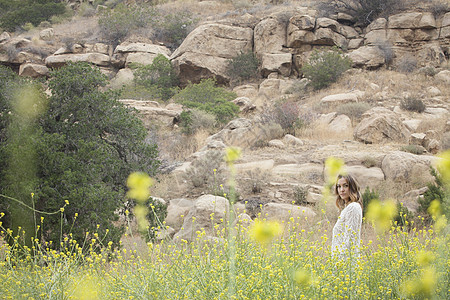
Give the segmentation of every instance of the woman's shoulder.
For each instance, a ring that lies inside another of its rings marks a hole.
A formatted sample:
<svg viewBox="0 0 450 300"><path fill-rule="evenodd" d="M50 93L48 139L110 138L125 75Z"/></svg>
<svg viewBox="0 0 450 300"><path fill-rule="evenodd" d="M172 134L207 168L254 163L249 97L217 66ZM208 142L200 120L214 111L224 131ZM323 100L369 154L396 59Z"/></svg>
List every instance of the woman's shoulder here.
<svg viewBox="0 0 450 300"><path fill-rule="evenodd" d="M360 204L356 202L352 202L348 204L345 209L348 211L361 211L362 213L362 208Z"/></svg>

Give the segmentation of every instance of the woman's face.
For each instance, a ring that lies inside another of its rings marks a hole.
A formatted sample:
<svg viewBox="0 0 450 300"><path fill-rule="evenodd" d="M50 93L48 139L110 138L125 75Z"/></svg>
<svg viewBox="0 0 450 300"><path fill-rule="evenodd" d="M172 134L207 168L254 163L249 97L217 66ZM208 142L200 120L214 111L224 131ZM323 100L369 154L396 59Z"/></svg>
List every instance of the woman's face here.
<svg viewBox="0 0 450 300"><path fill-rule="evenodd" d="M341 178L337 181L336 188L338 193L341 199L345 200L346 201L349 199L350 195L350 190L349 185L346 179L345 178Z"/></svg>

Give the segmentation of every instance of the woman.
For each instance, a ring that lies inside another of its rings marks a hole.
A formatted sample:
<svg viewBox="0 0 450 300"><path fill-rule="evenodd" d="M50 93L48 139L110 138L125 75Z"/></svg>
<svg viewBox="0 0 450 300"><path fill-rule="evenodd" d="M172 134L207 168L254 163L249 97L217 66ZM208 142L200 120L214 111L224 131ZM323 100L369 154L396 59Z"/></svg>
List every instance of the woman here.
<svg viewBox="0 0 450 300"><path fill-rule="evenodd" d="M332 255L338 259L355 258L359 257L360 233L362 221L362 197L357 183L351 175L338 175L335 187L335 191L337 195L336 205L340 211L340 215L333 229L332 248Z"/></svg>

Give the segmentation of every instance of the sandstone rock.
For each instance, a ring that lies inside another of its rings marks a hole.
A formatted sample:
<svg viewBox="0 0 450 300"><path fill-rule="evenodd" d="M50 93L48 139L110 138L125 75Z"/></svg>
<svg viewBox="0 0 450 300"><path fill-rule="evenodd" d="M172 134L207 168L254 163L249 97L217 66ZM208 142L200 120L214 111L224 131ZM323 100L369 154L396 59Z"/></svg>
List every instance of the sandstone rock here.
<svg viewBox="0 0 450 300"><path fill-rule="evenodd" d="M305 217L310 218L314 217L316 214L311 208L289 204L281 203L268 203L263 206L261 217L270 220L274 220L288 222L292 216L294 218L294 222L301 222L305 220Z"/></svg>
<svg viewBox="0 0 450 300"><path fill-rule="evenodd" d="M7 32L2 32L4 33L0 34L0 43L4 42L10 39L11 37L9 33Z"/></svg>
<svg viewBox="0 0 450 300"><path fill-rule="evenodd" d="M280 129L281 128L264 126L263 124L256 121L241 118L230 121L222 130L215 134L207 138L206 142L213 140L220 140L224 142L227 146L236 146L244 148L248 148L253 146L259 141L268 141L280 137L282 132Z"/></svg>
<svg viewBox="0 0 450 300"><path fill-rule="evenodd" d="M362 46L364 42L364 39L360 38L355 38L357 39L350 39L348 45L348 49L351 50L356 49Z"/></svg>
<svg viewBox="0 0 450 300"><path fill-rule="evenodd" d="M349 92L351 93L346 93L330 95L323 97L320 101L321 104L341 104L353 102L358 102L358 97L359 93L353 92Z"/></svg>
<svg viewBox="0 0 450 300"><path fill-rule="evenodd" d="M35 78L40 77L48 76L49 74L49 70L46 66L37 64L30 63L27 63L20 65L19 71L19 75L22 76L26 76Z"/></svg>
<svg viewBox="0 0 450 300"><path fill-rule="evenodd" d="M384 65L385 61L385 56L383 52L377 47L369 46L363 46L358 49L353 51L348 54L349 58L353 60L353 66L360 67L372 68L376 68Z"/></svg>
<svg viewBox="0 0 450 300"><path fill-rule="evenodd" d="M56 68L60 67L64 65L69 61L75 62L79 62L81 61L91 63L98 66L110 66L110 59L108 55L97 53L85 53L83 54L73 54L53 55L49 56L45 59L45 63L48 67L52 68Z"/></svg>
<svg viewBox="0 0 450 300"><path fill-rule="evenodd" d="M435 75L435 79L444 83L450 85L450 70L443 70L441 71Z"/></svg>
<svg viewBox="0 0 450 300"><path fill-rule="evenodd" d="M344 36L345 38L350 39L354 39L359 37L359 35L357 31L352 27L350 26L340 25L340 27L338 29L340 34Z"/></svg>
<svg viewBox="0 0 450 300"><path fill-rule="evenodd" d="M50 40L54 37L54 29L52 28L48 28L41 31L40 30L39 36L41 40L49 41Z"/></svg>
<svg viewBox="0 0 450 300"><path fill-rule="evenodd" d="M419 207L418 198L422 196L428 189L428 187L423 187L423 188L412 190L408 192L403 195L402 199L398 200L409 210L414 213L416 212Z"/></svg>
<svg viewBox="0 0 450 300"><path fill-rule="evenodd" d="M435 18L429 13L424 14L420 12L406 12L390 16L388 19L388 27L390 28L403 29L408 28L406 29L429 28L436 28Z"/></svg>
<svg viewBox="0 0 450 300"><path fill-rule="evenodd" d="M294 48L298 48L305 44L309 44L313 42L315 40L315 36L313 32L312 31L304 30L297 29L297 28L290 25L289 24L288 30L287 43L287 47Z"/></svg>
<svg viewBox="0 0 450 300"><path fill-rule="evenodd" d="M110 53L110 46L106 44L102 43L94 43L96 44L88 45L86 51L89 52L94 52L101 53L107 55L111 54Z"/></svg>
<svg viewBox="0 0 450 300"><path fill-rule="evenodd" d="M387 30L383 29L379 29L381 30L373 30L369 32L364 35L364 44L367 46L376 46L382 42L386 43L387 44L391 42L387 42Z"/></svg>
<svg viewBox="0 0 450 300"><path fill-rule="evenodd" d="M181 75L180 82L184 86L190 81L195 83L204 78L208 78L215 76L219 84L222 83L228 83L229 79L226 70L229 59L233 58L240 54L252 50L253 32L252 28L245 28L220 24L205 24L199 26L190 33L176 51L172 54L171 59L174 65Z"/></svg>
<svg viewBox="0 0 450 300"><path fill-rule="evenodd" d="M144 124L147 128L151 128L152 124L157 120L165 125L172 125L181 112L181 110L173 110L165 108L159 107L158 103L154 101L147 101L124 99L118 100L128 106L136 108L139 112L139 114Z"/></svg>
<svg viewBox="0 0 450 300"><path fill-rule="evenodd" d="M307 30L311 31L315 28L316 24L316 20L313 16L301 14L296 14L290 18L289 23L290 24L301 30Z"/></svg>
<svg viewBox="0 0 450 300"><path fill-rule="evenodd" d="M379 18L373 21L367 26L366 31L367 32L369 32L375 30L382 29L386 29L387 25L387 19L383 18Z"/></svg>
<svg viewBox="0 0 450 300"><path fill-rule="evenodd" d="M389 29L387 32L387 39L392 45L401 47L410 45L414 41L415 37L415 31L412 29Z"/></svg>
<svg viewBox="0 0 450 300"><path fill-rule="evenodd" d="M311 43L311 44L318 45L323 45L336 46L340 48L346 48L348 44L348 42L346 38L342 35L336 32L329 28L318 28L314 33L314 39Z"/></svg>
<svg viewBox="0 0 450 300"><path fill-rule="evenodd" d="M426 88L427 94L433 97L440 96L442 93L440 89L436 87L432 86L430 86Z"/></svg>
<svg viewBox="0 0 450 300"><path fill-rule="evenodd" d="M167 215L165 219L166 224L171 227L177 231L182 227L184 219L188 214L190 210L194 205L193 201L181 198L182 199L176 199L170 200L167 209Z"/></svg>
<svg viewBox="0 0 450 300"><path fill-rule="evenodd" d="M269 18L264 19L257 24L254 29L254 50L257 55L261 55L265 53L280 53L286 44L286 26L278 21L278 19L269 17Z"/></svg>
<svg viewBox="0 0 450 300"><path fill-rule="evenodd" d="M111 80L110 85L113 88L119 88L123 86L124 85L128 85L133 83L134 77L133 71L129 68L124 68L119 70L113 79Z"/></svg>
<svg viewBox="0 0 450 300"><path fill-rule="evenodd" d="M251 99L255 98L258 94L258 87L257 85L247 84L245 85L243 85L235 87L233 90L237 95L239 97L246 97L250 99Z"/></svg>
<svg viewBox="0 0 450 300"><path fill-rule="evenodd" d="M275 148L284 149L286 147L284 143L280 140L276 139L275 140L271 140L268 142L268 146L271 147Z"/></svg>
<svg viewBox="0 0 450 300"><path fill-rule="evenodd" d="M255 110L256 107L251 101L248 97L239 97L235 99L232 102L239 106L241 112L246 113Z"/></svg>
<svg viewBox="0 0 450 300"><path fill-rule="evenodd" d="M376 167L372 167L368 168L364 166L358 165L353 166L347 166L346 169L348 173L353 175L357 180L363 192L366 187L374 188L384 182L385 177L383 172L381 168Z"/></svg>
<svg viewBox="0 0 450 300"><path fill-rule="evenodd" d="M444 108L434 107L427 107L424 112L425 114L430 115L431 115L436 118L445 118L449 113L449 111L448 110Z"/></svg>
<svg viewBox="0 0 450 300"><path fill-rule="evenodd" d="M133 43L125 42L117 46L114 52L117 53L132 53L136 52L149 53L155 54L155 57L157 54L161 54L169 58L171 54L171 51L167 47L159 45L144 43Z"/></svg>
<svg viewBox="0 0 450 300"><path fill-rule="evenodd" d="M430 166L432 162L435 158L431 156L420 155L415 155L410 153L399 151L395 151L390 153L385 156L382 162L382 169L385 176L386 180L401 181L409 181L414 179L413 176L421 176L426 179L424 180L430 182L434 181L430 173Z"/></svg>
<svg viewBox="0 0 450 300"><path fill-rule="evenodd" d="M249 227L250 225L254 223L254 222L251 217L247 214L246 213L242 213L237 216L232 225L232 227L234 227L238 224L240 225L238 226L242 226L245 228Z"/></svg>
<svg viewBox="0 0 450 300"><path fill-rule="evenodd" d="M328 125L331 132L336 132L338 136L341 134L346 133L352 130L352 122L350 118L346 115L337 115Z"/></svg>
<svg viewBox="0 0 450 300"><path fill-rule="evenodd" d="M284 94L292 87L293 81L288 80L286 79L282 79L268 78L261 82L259 87L258 96L263 97L269 100L273 100L278 98Z"/></svg>
<svg viewBox="0 0 450 300"><path fill-rule="evenodd" d="M279 176L286 177L304 178L315 183L318 181L323 179L323 165L319 164L311 163L307 163L303 164L284 164L275 166L272 170L272 173Z"/></svg>
<svg viewBox="0 0 450 300"><path fill-rule="evenodd" d="M266 160L260 161L262 160L252 162L244 163L239 163L235 164L236 171L239 173L244 173L248 171L258 170L265 171L271 170L274 166L274 162L275 163L273 159L268 159L270 160Z"/></svg>
<svg viewBox="0 0 450 300"><path fill-rule="evenodd" d="M403 142L405 143L409 141L410 132L402 122L397 114L385 108L375 107L363 114L363 120L358 124L354 130L354 138L364 143L368 143Z"/></svg>
<svg viewBox="0 0 450 300"><path fill-rule="evenodd" d="M289 53L263 53L261 61L261 71L263 77L267 77L271 72L276 72L286 77L290 75L291 71L292 63L292 55Z"/></svg>
<svg viewBox="0 0 450 300"><path fill-rule="evenodd" d="M193 206L186 217L180 230L175 234L174 239L183 239L189 241L197 237L197 231L205 230L206 235L212 236L215 235L214 225L223 223L229 210L229 200L223 197L211 195L204 195L195 200Z"/></svg>
<svg viewBox="0 0 450 300"><path fill-rule="evenodd" d="M143 65L151 65L157 54L152 53L140 52L137 52L133 53L129 53L126 57L125 67L128 67L130 64L135 63Z"/></svg>
<svg viewBox="0 0 450 300"><path fill-rule="evenodd" d="M420 125L422 121L418 119L409 119L411 120L406 120L402 122L408 129L411 132L416 132L416 131Z"/></svg>
<svg viewBox="0 0 450 300"><path fill-rule="evenodd" d="M410 137L409 144L414 145L422 145L426 135L423 133L412 133Z"/></svg>
<svg viewBox="0 0 450 300"><path fill-rule="evenodd" d="M288 134L286 134L283 139L283 142L286 144L296 146L300 146L304 145L304 142L300 139L292 135Z"/></svg>
<svg viewBox="0 0 450 300"><path fill-rule="evenodd" d="M341 28L341 25L335 20L329 18L323 17L319 18L317 18L316 23L316 28L329 28L333 31L335 32L339 32Z"/></svg>

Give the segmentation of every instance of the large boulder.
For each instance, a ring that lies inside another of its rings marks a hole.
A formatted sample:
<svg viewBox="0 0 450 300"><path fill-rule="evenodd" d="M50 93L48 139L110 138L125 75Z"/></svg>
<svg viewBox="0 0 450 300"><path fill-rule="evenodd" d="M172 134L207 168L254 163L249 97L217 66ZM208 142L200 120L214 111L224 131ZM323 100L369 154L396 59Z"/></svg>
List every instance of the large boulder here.
<svg viewBox="0 0 450 300"><path fill-rule="evenodd" d="M226 71L229 60L235 57L241 53L252 51L253 43L253 29L222 24L205 24L199 26L190 33L176 51L172 54L171 58L180 75L180 83L185 86L189 81L195 83L205 78L209 78L215 76L218 83L228 83L230 79Z"/></svg>
<svg viewBox="0 0 450 300"><path fill-rule="evenodd" d="M286 77L290 75L291 71L292 63L292 55L289 53L266 53L262 55L261 62L261 71L263 77L266 77L271 73L275 72L282 75Z"/></svg>
<svg viewBox="0 0 450 300"><path fill-rule="evenodd" d="M381 168L375 167L368 168L364 166L359 165L347 166L346 169L348 173L353 175L357 180L362 191L367 187L371 188L375 188L383 182L384 182L385 178L384 174Z"/></svg>
<svg viewBox="0 0 450 300"><path fill-rule="evenodd" d="M49 75L49 70L46 66L38 64L30 63L27 63L20 65L19 71L19 75L22 76L32 77L35 78L40 77L44 77Z"/></svg>
<svg viewBox="0 0 450 300"><path fill-rule="evenodd" d="M125 54L126 58L125 63L125 67L132 63L136 63L144 65L152 64L153 60L156 56L160 54L165 56L165 57L169 58L171 53L168 48L160 45L149 44L145 43L133 43L125 42L116 47L114 54Z"/></svg>
<svg viewBox="0 0 450 300"><path fill-rule="evenodd" d="M387 180L409 182L413 181L430 182L434 180L430 173L430 167L435 159L433 156L417 155L401 151L394 151L385 156L382 162L382 169L386 179ZM422 177L420 178L414 178L416 177Z"/></svg>
<svg viewBox="0 0 450 300"><path fill-rule="evenodd" d="M107 55L99 53L83 53L79 54L70 54L54 55L48 56L45 60L45 64L50 68L56 68L64 66L68 61L77 62L87 62L99 66L106 67L110 65L110 57Z"/></svg>
<svg viewBox="0 0 450 300"><path fill-rule="evenodd" d="M275 220L280 221L289 222L291 217L294 219L294 222L300 222L305 221L305 217L310 218L314 217L317 214L309 207L299 206L291 204L281 203L274 203L270 202L263 206L261 214L261 218L264 218L268 220Z"/></svg>
<svg viewBox="0 0 450 300"><path fill-rule="evenodd" d="M151 128L155 121L158 121L164 125L170 125L174 124L174 119L177 119L182 111L182 106L180 105L169 107L160 107L159 103L154 101L145 101L130 99L122 99L119 101L128 106L136 108L139 112L140 117L147 128Z"/></svg>
<svg viewBox="0 0 450 300"><path fill-rule="evenodd" d="M255 26L254 31L254 50L257 55L261 55L265 53L281 53L286 44L286 26L276 18L270 17L265 19L264 19Z"/></svg>
<svg viewBox="0 0 450 300"><path fill-rule="evenodd" d="M167 209L167 215L165 219L165 223L176 231L180 230L182 226L184 221L184 217L186 217L191 209L194 205L194 202L191 200L180 198L182 199L176 199L170 200Z"/></svg>
<svg viewBox="0 0 450 300"><path fill-rule="evenodd" d="M348 56L353 62L353 66L358 67L363 67L371 69L381 67L385 62L385 55L379 47L375 46L363 46L349 53Z"/></svg>
<svg viewBox="0 0 450 300"><path fill-rule="evenodd" d="M223 197L211 195L203 195L194 201L194 203L184 220L183 224L180 230L175 234L174 239L182 239L190 241L197 237L197 231L201 231L204 230L208 236L214 236L215 232L214 225L219 224L224 224L227 218L227 214L229 211L229 200Z"/></svg>
<svg viewBox="0 0 450 300"><path fill-rule="evenodd" d="M389 142L406 143L409 141L410 133L397 114L385 108L379 107L375 107L364 113L362 121L358 124L354 130L354 138L359 141L370 144L375 143L385 143Z"/></svg>
<svg viewBox="0 0 450 300"><path fill-rule="evenodd" d="M231 121L219 132L207 138L206 142L208 143L215 140L219 140L228 146L235 146L245 148L249 148L262 141L269 141L281 137L282 133L281 127L273 126L266 126L259 122L252 120L241 118Z"/></svg>

